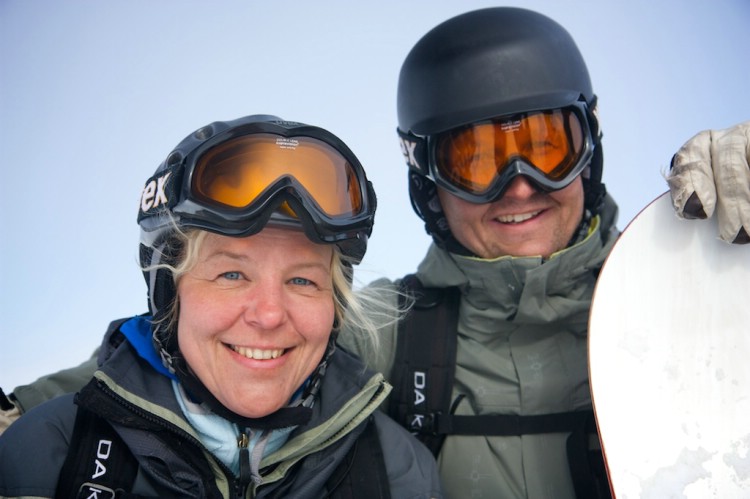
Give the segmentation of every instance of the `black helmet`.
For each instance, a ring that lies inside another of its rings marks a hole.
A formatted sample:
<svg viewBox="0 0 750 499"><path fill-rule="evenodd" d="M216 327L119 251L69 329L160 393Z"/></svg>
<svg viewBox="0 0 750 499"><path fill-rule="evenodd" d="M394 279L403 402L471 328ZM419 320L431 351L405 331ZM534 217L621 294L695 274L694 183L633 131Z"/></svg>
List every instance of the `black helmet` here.
<svg viewBox="0 0 750 499"><path fill-rule="evenodd" d="M299 424L310 417L310 408L334 348L335 334L331 335L326 353L311 378L303 394L301 406L283 408L269 416L251 420L231 412L214 397L192 371L179 350L175 322L170 319L177 294L171 269L179 261L183 239L179 234L188 229L198 229L234 237L251 236L269 225L299 228L314 242L336 245L344 257L343 263L348 266L359 263L364 255L373 224L376 205L375 194L361 164L349 148L337 137L324 129L267 115L254 115L225 122L214 122L192 133L177 145L144 186L138 218L141 231L140 260L147 286L154 344L164 364L185 386L192 396L206 404L223 417L253 428L275 428Z"/></svg>
<svg viewBox="0 0 750 499"><path fill-rule="evenodd" d="M146 181L137 218L141 229L141 263L149 290L149 309L154 315L172 302L176 293L163 264L173 264L174 238L178 230L195 228L235 237L247 236L258 232L268 224L300 227L313 242L336 244L349 263L359 263L364 255L373 226L376 203L375 194L362 166L351 150L336 136L324 129L267 115L253 115L226 122L215 122L201 128L183 139L159 166L153 176Z"/></svg>
<svg viewBox="0 0 750 499"><path fill-rule="evenodd" d="M431 213L439 204L433 198L435 187L428 175L428 153L425 138L467 125L503 116L561 108L576 105L584 109L587 131L592 139L593 159L589 156L591 169L585 176L586 206L593 214L598 211L605 191L601 182L601 149L598 122L594 113L596 101L585 62L572 37L562 26L544 15L522 8L498 7L468 12L445 21L424 35L409 52L401 68L398 85L397 108L402 148L410 167L410 193L415 212L427 222L427 229L439 243L446 236L447 224Z"/></svg>

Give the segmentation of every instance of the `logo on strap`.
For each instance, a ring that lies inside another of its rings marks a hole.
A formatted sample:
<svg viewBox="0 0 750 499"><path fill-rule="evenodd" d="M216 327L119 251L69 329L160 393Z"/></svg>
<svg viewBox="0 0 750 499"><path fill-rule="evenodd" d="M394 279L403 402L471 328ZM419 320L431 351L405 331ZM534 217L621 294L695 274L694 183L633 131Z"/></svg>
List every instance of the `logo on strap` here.
<svg viewBox="0 0 750 499"><path fill-rule="evenodd" d="M141 210L144 214L153 208L168 204L168 198L166 194L166 189L167 181L173 172L169 172L164 175L155 179L151 179L144 187L141 198Z"/></svg>
<svg viewBox="0 0 750 499"><path fill-rule="evenodd" d="M408 140L401 137L400 136L399 140L402 152L407 165L421 171L424 171L422 167L417 160L415 151L418 145L417 142Z"/></svg>

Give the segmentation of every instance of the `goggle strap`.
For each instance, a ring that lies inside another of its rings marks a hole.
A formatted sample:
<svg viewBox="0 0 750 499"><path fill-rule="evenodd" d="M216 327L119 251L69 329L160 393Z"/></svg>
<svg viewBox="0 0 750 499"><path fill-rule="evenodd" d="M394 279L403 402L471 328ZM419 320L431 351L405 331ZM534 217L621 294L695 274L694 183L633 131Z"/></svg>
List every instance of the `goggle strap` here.
<svg viewBox="0 0 750 499"><path fill-rule="evenodd" d="M180 199L181 175L183 167L180 162L161 170L147 180L144 186L141 197L138 218L139 223L145 218L153 216L173 207L179 203Z"/></svg>
<svg viewBox="0 0 750 499"><path fill-rule="evenodd" d="M598 113L597 108L598 97L595 94L589 103L584 101L584 107L587 120L588 119L592 137L597 143L604 136L599 125Z"/></svg>
<svg viewBox="0 0 750 499"><path fill-rule="evenodd" d="M404 158L409 168L425 176L429 175L428 153L427 140L423 138L410 133L404 132L397 128L397 133L399 137L399 141Z"/></svg>

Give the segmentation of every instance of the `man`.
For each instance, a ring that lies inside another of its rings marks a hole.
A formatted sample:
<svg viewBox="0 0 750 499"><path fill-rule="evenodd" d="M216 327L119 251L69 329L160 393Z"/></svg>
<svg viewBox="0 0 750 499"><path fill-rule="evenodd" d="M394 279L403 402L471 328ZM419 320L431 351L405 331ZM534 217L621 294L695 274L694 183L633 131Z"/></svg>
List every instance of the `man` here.
<svg viewBox="0 0 750 499"><path fill-rule="evenodd" d="M399 135L408 164L411 202L435 241L415 274L422 285L412 282L405 290L450 304L453 295L459 304L435 307L419 298L409 317L428 317L422 328L433 336L417 335L418 346L407 339L420 328L384 327L378 352L345 331L339 336L345 347L355 350L395 381L390 411L415 431L424 430L436 452L447 497L596 497L608 494L591 413L586 354L587 318L596 277L619 232L615 226L617 209L601 182L603 157L595 98L583 59L570 35L554 21L528 10L494 7L464 14L446 21L425 35L413 48L402 66L398 91ZM747 169L747 126L699 135L677 154L670 183L680 215L709 217L716 202L705 192L718 189L719 211L729 201L750 207L750 195L721 191L725 183L704 174L702 183L694 187L689 182L714 167L719 172ZM69 374L13 391L23 409L59 391L77 389ZM723 210L722 236L746 243L750 217ZM448 369L432 365L432 351L450 344ZM421 410L443 393L447 394L448 411ZM382 279L370 285L372 291L400 286ZM457 324L433 318L433 314L444 314ZM709 153L719 147L723 155Z"/></svg>
<svg viewBox="0 0 750 499"><path fill-rule="evenodd" d="M596 104L586 65L573 39L559 24L535 12L513 8L490 8L459 15L437 26L416 43L402 65L398 88L398 130L408 167L411 202L434 241L415 274L434 302L435 290L459 289L456 326L416 319L427 331L385 328L375 367L385 373L395 387L389 402L392 414L434 446L447 497L525 497L536 498L607 497L609 492L593 421L587 369L587 320L597 274L619 233L615 226L617 209L602 183L603 156ZM747 135L732 129L721 142L710 145L711 133L699 135L677 155L670 183L680 215L695 216L705 204L708 216L714 201L704 192L714 188L709 159L720 160L722 175L745 179L742 192L721 192L724 187L736 188L731 181L717 181L716 186L728 204L745 207L744 218L729 216L721 235L734 243L748 242L750 172L747 165ZM454 373L438 367L446 355L452 356ZM351 348L372 359L366 345L355 343ZM430 307L418 300L413 316ZM449 395L436 406L429 406L443 391ZM697 192L690 182L694 177L704 179ZM721 155L708 153L711 148L723 147ZM437 349L451 353L422 354ZM446 313L436 305L433 314ZM389 286L381 280L372 286Z"/></svg>

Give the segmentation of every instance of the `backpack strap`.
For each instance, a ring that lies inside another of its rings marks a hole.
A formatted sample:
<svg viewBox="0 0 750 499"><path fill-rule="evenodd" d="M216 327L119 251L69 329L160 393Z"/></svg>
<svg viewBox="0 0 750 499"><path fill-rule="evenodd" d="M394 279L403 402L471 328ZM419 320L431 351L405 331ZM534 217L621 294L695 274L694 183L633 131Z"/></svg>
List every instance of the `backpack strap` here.
<svg viewBox="0 0 750 499"><path fill-rule="evenodd" d="M389 415L413 433L437 456L447 435L517 436L550 433L568 433L567 454L576 495L580 499L611 497L601 450L589 448L589 437L598 436L593 410L534 415L493 414L470 416L456 416L454 411L464 396L460 396L451 404L450 398L454 383L457 342L457 332L460 292L459 288L425 288L415 275L409 274L401 280L401 291L414 299L414 304L409 312L399 323L396 353L390 381L394 387L389 404Z"/></svg>
<svg viewBox="0 0 750 499"><path fill-rule="evenodd" d="M451 394L455 373L458 315L460 292L458 288L425 288L415 275L410 274L401 279L401 292L414 300L413 306L399 324L396 352L391 380L394 390L389 408L389 415L417 436L437 457L445 437L445 432L438 432L439 419L450 412Z"/></svg>
<svg viewBox="0 0 750 499"><path fill-rule="evenodd" d="M95 497L103 499L130 497L125 491L131 490L137 473L137 462L128 448L117 433L107 421L88 410L78 407L69 449L61 471L56 493L56 497L73 498L82 498Z"/></svg>
<svg viewBox="0 0 750 499"><path fill-rule="evenodd" d="M327 488L333 492L328 497L332 499L390 499L390 482L387 475L384 456L373 418L369 417L364 429L342 462L327 481Z"/></svg>
<svg viewBox="0 0 750 499"><path fill-rule="evenodd" d="M611 499L614 495L611 490L604 460L603 451L600 445L592 448L591 443L592 435L596 435L598 441L598 433L593 411L585 411L588 417L579 421L578 427L571 432L567 439L566 446L569 467L577 499Z"/></svg>
<svg viewBox="0 0 750 499"><path fill-rule="evenodd" d="M457 416L449 414L439 418L436 427L438 432L456 435L520 436L522 435L552 433L565 433L577 431L595 433L594 414L592 410L584 410L548 414L532 415L494 414L470 416Z"/></svg>

